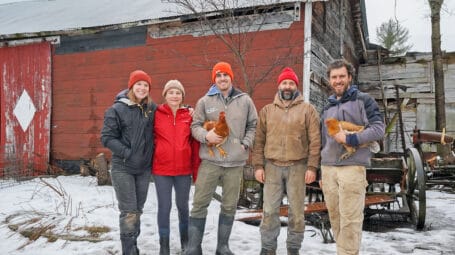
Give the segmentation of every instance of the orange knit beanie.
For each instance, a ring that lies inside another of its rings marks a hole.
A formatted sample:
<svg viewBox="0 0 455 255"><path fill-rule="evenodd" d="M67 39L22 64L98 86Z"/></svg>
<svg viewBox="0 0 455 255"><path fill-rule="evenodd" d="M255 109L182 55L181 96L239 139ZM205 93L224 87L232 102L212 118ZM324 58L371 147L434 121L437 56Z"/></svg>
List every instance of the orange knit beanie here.
<svg viewBox="0 0 455 255"><path fill-rule="evenodd" d="M217 73L225 73L229 75L232 81L234 79L234 75L230 64L226 62L217 62L219 63L215 64L212 70L212 82L215 82L215 78Z"/></svg>

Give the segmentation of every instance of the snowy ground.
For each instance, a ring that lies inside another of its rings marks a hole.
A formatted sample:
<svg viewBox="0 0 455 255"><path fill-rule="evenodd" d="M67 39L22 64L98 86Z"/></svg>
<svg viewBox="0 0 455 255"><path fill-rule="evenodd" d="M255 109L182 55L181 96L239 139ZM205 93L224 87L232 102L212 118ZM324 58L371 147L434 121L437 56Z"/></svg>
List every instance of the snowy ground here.
<svg viewBox="0 0 455 255"><path fill-rule="evenodd" d="M97 186L95 177L62 176L57 178L47 178L43 180L49 184L36 179L17 185L0 189L0 254L28 254L32 255L75 254L99 255L110 254L121 254L119 237L117 204L112 186ZM432 190L427 192L426 231L417 231L410 227L397 227L384 232L363 232L361 254L379 255L408 254L455 254L455 195ZM157 254L159 247L156 219L156 202L155 189L152 182L149 191L149 195L142 218L142 232L138 241L141 254ZM258 227L235 221L230 241L231 248L237 255L250 254L260 254L260 239ZM101 242L77 241L64 241L60 239L50 242L48 238L41 237L32 242L17 232L32 226L46 227L58 235L66 237L70 234L82 237L106 240ZM335 244L324 244L319 231L311 226L307 226L301 254L335 254ZM210 205L203 245L206 254L214 254L216 246L216 234L219 206L218 202L214 200ZM177 213L174 205L172 212L171 235L171 254L179 254L180 246L178 236ZM99 236L88 236L88 232L79 228L85 226L106 226L111 230ZM277 254L286 254L285 240L287 227L282 227Z"/></svg>

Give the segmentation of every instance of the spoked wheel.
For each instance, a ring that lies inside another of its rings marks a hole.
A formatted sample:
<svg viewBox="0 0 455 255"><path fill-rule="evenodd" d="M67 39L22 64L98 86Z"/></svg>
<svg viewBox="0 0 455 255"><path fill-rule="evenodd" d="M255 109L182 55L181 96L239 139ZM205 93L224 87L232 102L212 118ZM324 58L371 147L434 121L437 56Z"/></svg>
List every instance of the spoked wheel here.
<svg viewBox="0 0 455 255"><path fill-rule="evenodd" d="M408 167L407 178L407 187L406 194L410 210L411 222L415 225L417 230L422 230L425 224L426 210L426 176L424 170L423 164L419 153L416 148L411 148L407 150L406 157L406 162Z"/></svg>

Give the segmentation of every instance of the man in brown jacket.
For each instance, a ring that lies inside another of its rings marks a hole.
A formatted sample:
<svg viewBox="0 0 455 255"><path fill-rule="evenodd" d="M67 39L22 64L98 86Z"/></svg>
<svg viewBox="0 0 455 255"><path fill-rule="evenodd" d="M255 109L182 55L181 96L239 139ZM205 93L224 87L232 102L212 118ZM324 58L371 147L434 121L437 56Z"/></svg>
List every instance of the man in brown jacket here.
<svg viewBox="0 0 455 255"><path fill-rule="evenodd" d="M285 192L289 203L289 220L287 242L287 255L294 255L299 254L304 235L304 203L306 183L314 182L316 178L316 171L319 164L321 143L320 136L320 120L319 115L314 106L304 101L297 87L299 83L297 75L291 68L285 68L278 78L278 90L273 103L267 105L260 111L253 149L253 165L255 169L255 179L264 184L264 193L263 216L260 228L262 249L260 255L276 255L277 243L277 238L280 232L279 208Z"/></svg>

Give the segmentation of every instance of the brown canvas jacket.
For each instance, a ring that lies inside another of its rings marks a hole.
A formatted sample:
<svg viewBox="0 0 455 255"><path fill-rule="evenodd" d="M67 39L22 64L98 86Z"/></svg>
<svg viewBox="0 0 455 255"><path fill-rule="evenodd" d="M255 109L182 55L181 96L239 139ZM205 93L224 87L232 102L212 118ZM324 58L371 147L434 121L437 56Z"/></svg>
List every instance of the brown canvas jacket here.
<svg viewBox="0 0 455 255"><path fill-rule="evenodd" d="M313 105L305 102L301 94L287 107L277 94L273 103L267 105L260 111L253 150L252 161L255 169L263 168L265 160L280 161L278 162L294 161L306 159L309 169L314 171L319 167L321 142L320 133L320 121L319 114Z"/></svg>

